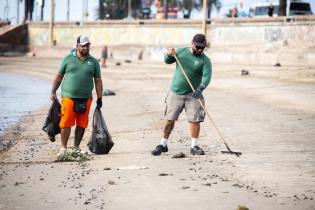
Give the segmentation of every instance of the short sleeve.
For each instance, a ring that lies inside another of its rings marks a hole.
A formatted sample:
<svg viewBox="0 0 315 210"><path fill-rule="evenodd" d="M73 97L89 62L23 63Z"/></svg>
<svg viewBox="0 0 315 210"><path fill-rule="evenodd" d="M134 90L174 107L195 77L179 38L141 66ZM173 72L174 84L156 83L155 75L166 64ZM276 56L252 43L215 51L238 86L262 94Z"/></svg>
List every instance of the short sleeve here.
<svg viewBox="0 0 315 210"><path fill-rule="evenodd" d="M95 68L94 78L101 78L100 66L98 61L95 59L94 58Z"/></svg>
<svg viewBox="0 0 315 210"><path fill-rule="evenodd" d="M60 67L59 68L59 73L65 74L67 65L67 58L64 58L62 62Z"/></svg>

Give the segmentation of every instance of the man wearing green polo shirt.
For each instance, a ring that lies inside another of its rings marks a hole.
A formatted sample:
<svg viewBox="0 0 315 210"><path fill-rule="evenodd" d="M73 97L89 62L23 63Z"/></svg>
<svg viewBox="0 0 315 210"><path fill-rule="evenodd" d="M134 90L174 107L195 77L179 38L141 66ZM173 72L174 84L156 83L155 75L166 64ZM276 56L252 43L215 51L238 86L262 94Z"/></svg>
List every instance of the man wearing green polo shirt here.
<svg viewBox="0 0 315 210"><path fill-rule="evenodd" d="M166 100L165 121L166 119L163 136L159 145L152 151L152 155L159 155L163 152L168 152L167 141L174 127L175 123L183 109L185 108L187 119L190 125L191 139L191 147L190 151L192 155L204 155L204 151L198 146L197 142L200 130L200 122L204 121L205 114L198 100L199 97L204 105L204 99L201 92L207 87L210 81L212 72L211 61L203 52L203 51L207 44L205 36L201 34L196 34L193 38L191 48L181 48L175 51L173 48L168 48L165 57L165 63L170 64L175 63L174 53L185 70L195 90L194 93L180 69L178 63L176 63L176 69L172 80L171 89Z"/></svg>
<svg viewBox="0 0 315 210"><path fill-rule="evenodd" d="M53 82L51 94L51 100L58 100L56 92L61 83L61 95L62 99L61 104L61 120L59 125L61 129L61 149L59 153L60 155L64 153L67 148L68 139L71 133L71 127L76 125L74 137L74 148L78 149L88 123L88 118L90 107L92 100L93 80L94 80L97 98L97 104L96 108L100 109L102 106L102 94L103 88L99 64L97 60L89 54L91 44L87 36L79 36L77 39L76 50L72 51L69 55L65 57Z"/></svg>

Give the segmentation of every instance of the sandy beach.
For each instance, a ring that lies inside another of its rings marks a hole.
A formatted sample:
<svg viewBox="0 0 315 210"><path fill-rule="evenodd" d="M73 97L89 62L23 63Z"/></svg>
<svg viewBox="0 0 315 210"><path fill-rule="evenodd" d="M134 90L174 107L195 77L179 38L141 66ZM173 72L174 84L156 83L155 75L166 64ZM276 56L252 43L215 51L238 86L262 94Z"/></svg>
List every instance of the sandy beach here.
<svg viewBox="0 0 315 210"><path fill-rule="evenodd" d="M59 149L60 135L53 144L41 129L49 107L49 103L24 117L20 122L6 131L0 138L8 148L0 152L0 210L21 209L144 209L170 209L174 210L193 209L233 210L242 205L254 210L286 210L290 209L303 210L315 210L315 68L303 65L278 67L270 66L246 66L214 64L212 82L204 93L207 108L231 148L244 154L239 157L223 154L219 151L226 150L210 122L207 118L201 128L200 145L205 149L206 155L195 157L190 155L189 150L190 139L185 114L181 115L170 138L169 152L155 158L149 153L160 142L163 124L164 100L169 89L174 66L155 61L133 61L129 64L121 60L122 65L116 66L115 61L109 60L108 68L102 69L103 87L115 91L117 95L104 97L102 111L115 144L109 155L90 155L92 160L84 162L54 162ZM43 57L0 57L0 72L14 72L51 82L62 59ZM86 146L91 133L91 122L81 144L83 150L89 150ZM186 158L171 158L179 152L186 153ZM243 69L249 70L249 75L240 75ZM90 116L90 123L95 105L93 101ZM73 132L69 144L73 145Z"/></svg>

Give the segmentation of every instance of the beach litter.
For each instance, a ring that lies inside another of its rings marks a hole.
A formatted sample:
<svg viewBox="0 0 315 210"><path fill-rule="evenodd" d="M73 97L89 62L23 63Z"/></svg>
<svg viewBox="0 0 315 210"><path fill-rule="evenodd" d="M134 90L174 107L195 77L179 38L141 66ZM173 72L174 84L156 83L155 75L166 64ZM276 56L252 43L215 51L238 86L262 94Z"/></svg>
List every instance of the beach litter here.
<svg viewBox="0 0 315 210"><path fill-rule="evenodd" d="M83 161L90 160L86 153L78 149L67 149L60 151L60 152L57 157L57 161Z"/></svg>
<svg viewBox="0 0 315 210"><path fill-rule="evenodd" d="M115 182L111 180L109 180L108 183L110 185L115 185Z"/></svg>
<svg viewBox="0 0 315 210"><path fill-rule="evenodd" d="M281 65L278 61L276 64L273 65L276 67L281 67Z"/></svg>
<svg viewBox="0 0 315 210"><path fill-rule="evenodd" d="M182 152L180 152L172 156L172 158L185 158L186 156L186 154Z"/></svg>
<svg viewBox="0 0 315 210"><path fill-rule="evenodd" d="M103 92L103 96L108 96L115 95L117 94L113 91L108 89L105 89Z"/></svg>
<svg viewBox="0 0 315 210"><path fill-rule="evenodd" d="M32 146L38 146L47 144L47 141L44 141L38 140L33 142L29 145Z"/></svg>
<svg viewBox="0 0 315 210"><path fill-rule="evenodd" d="M123 167L119 167L115 169L118 170L134 170L145 169L149 169L149 167L145 166L125 166Z"/></svg>
<svg viewBox="0 0 315 210"><path fill-rule="evenodd" d="M241 75L249 75L249 71L244 69L241 71Z"/></svg>
<svg viewBox="0 0 315 210"><path fill-rule="evenodd" d="M235 210L249 210L249 208L245 206L240 206L242 205L238 206L239 207Z"/></svg>
<svg viewBox="0 0 315 210"><path fill-rule="evenodd" d="M159 176L173 176L173 174L169 173L171 174L165 173L160 173Z"/></svg>

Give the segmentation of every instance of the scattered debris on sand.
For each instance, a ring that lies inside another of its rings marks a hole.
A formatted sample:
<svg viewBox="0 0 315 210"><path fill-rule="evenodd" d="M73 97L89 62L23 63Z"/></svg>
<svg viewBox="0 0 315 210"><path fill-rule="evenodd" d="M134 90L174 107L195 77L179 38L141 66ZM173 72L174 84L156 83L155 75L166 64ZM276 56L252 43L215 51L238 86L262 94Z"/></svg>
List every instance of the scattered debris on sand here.
<svg viewBox="0 0 315 210"><path fill-rule="evenodd" d="M147 169L150 167L144 166L127 166L123 167L118 167L117 170L134 170L143 169Z"/></svg>
<svg viewBox="0 0 315 210"><path fill-rule="evenodd" d="M186 156L186 154L182 152L180 152L172 156L172 158L185 158Z"/></svg>
<svg viewBox="0 0 315 210"><path fill-rule="evenodd" d="M109 180L108 183L110 185L115 185L115 182L113 180Z"/></svg>
<svg viewBox="0 0 315 210"><path fill-rule="evenodd" d="M107 167L103 168L103 170L111 170L111 168L110 167Z"/></svg>
<svg viewBox="0 0 315 210"><path fill-rule="evenodd" d="M105 89L103 92L103 96L108 96L115 95L117 94L113 91L108 89Z"/></svg>
<svg viewBox="0 0 315 210"><path fill-rule="evenodd" d="M281 67L281 64L278 62L273 66L277 67Z"/></svg>
<svg viewBox="0 0 315 210"><path fill-rule="evenodd" d="M173 174L161 173L160 172L159 176L173 176Z"/></svg>
<svg viewBox="0 0 315 210"><path fill-rule="evenodd" d="M244 69L242 69L241 74L241 75L245 76L243 75L249 75L249 71Z"/></svg>
<svg viewBox="0 0 315 210"><path fill-rule="evenodd" d="M249 208L245 206L241 206L241 205L235 210L249 210Z"/></svg>
<svg viewBox="0 0 315 210"><path fill-rule="evenodd" d="M61 152L63 153L59 153L57 157L57 161L84 161L89 160L89 158L86 153L82 152L81 150L75 149L67 149L63 151Z"/></svg>

